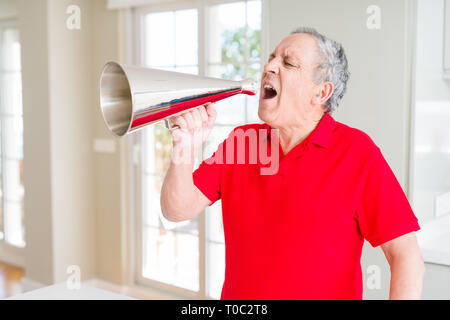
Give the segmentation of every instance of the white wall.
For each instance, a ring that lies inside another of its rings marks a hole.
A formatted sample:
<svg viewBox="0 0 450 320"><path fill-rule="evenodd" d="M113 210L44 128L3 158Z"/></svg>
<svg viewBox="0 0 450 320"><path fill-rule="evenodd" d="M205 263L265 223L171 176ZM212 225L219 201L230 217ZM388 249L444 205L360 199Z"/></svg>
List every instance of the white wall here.
<svg viewBox="0 0 450 320"><path fill-rule="evenodd" d="M103 123L98 103L98 78L103 64L109 60L119 60L119 13L106 9L106 0L32 0L18 0L13 3L8 0L0 0L0 7L8 17L14 12L19 20L22 44L24 124L24 167L26 238L25 259L25 277L29 280L44 284L64 281L68 277L66 270L69 265L80 265L82 280L94 277L121 284L125 282L126 262L124 243L124 215L130 212L123 212L121 162L124 156L117 152L113 154L93 153L92 142L94 138L112 138ZM78 5L81 10L81 30L70 30L66 29L67 9L68 5Z"/></svg>
<svg viewBox="0 0 450 320"><path fill-rule="evenodd" d="M17 1L15 0L0 0L0 20L4 20L14 18L18 17L17 16Z"/></svg>
<svg viewBox="0 0 450 320"><path fill-rule="evenodd" d="M124 222L124 215L131 215L130 211L122 212L123 199L121 186L127 187L126 181L121 181L122 160L119 150L125 138L119 140L113 137L107 129L100 112L98 90L95 90L92 103L95 107L92 114L94 122L93 128L94 138L107 139L114 139L117 145L117 152L113 154L101 153L94 154L95 173L96 205L96 238L97 272L99 278L118 284L124 284L126 275L126 253L123 246L127 234L123 232ZM103 66L108 60L120 61L120 39L119 12L115 10L107 10L107 0L98 0L93 2L94 20L94 41L93 46L94 52L92 70L96 79L98 79Z"/></svg>
<svg viewBox="0 0 450 320"><path fill-rule="evenodd" d="M22 77L23 99L24 133L24 185L25 193L24 198L26 238L25 257L25 277L41 283L48 284L53 283L53 244L52 219L52 207L50 125L50 111L48 51L47 12L47 0L30 1L26 0L19 0L18 5L20 34L22 45Z"/></svg>
<svg viewBox="0 0 450 320"><path fill-rule="evenodd" d="M24 128L24 170L26 233L25 264L26 279L46 284L64 281L69 277L66 272L68 265L78 265L81 269L82 280L95 276L95 256L94 165L92 147L93 110L96 106L92 102L93 91L95 90L91 65L92 49L92 34L90 0L18 0L18 12L22 44ZM66 9L69 4L80 5L82 16L82 30L69 31L66 27Z"/></svg>
<svg viewBox="0 0 450 320"><path fill-rule="evenodd" d="M54 281L58 282L67 280L66 268L71 264L80 266L83 280L95 275L95 218L94 203L95 199L94 180L94 160L92 146L93 115L96 105L92 104L92 95L96 88L92 66L93 23L91 5L91 0L48 0L49 67L50 119L52 182L52 217L54 264ZM65 26L69 15L65 13L68 5L78 5L81 10L81 30L70 30Z"/></svg>

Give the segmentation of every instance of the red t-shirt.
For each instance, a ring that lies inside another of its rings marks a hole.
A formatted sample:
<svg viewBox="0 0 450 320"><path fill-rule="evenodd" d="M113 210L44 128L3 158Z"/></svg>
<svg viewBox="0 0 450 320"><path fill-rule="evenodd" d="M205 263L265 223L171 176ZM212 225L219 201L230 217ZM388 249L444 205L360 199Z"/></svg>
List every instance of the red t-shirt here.
<svg viewBox="0 0 450 320"><path fill-rule="evenodd" d="M246 163L232 163L225 159L227 152L237 147L236 129L246 133L253 130L272 131L267 124L252 124L237 127L220 146L210 159L205 160L193 174L194 183L201 192L213 202L221 199L225 244L225 278L220 299L362 299L362 274L360 260L364 238L374 247L407 233L420 229L418 222L400 185L381 152L367 134L336 121L326 113L311 134L284 156L280 144L267 133L265 139L246 139ZM259 151L263 145L270 151L272 139L279 145L279 164L277 174L261 175L261 168L269 165L258 156L256 163L251 161L252 144L257 143ZM236 141L231 148L227 141Z"/></svg>

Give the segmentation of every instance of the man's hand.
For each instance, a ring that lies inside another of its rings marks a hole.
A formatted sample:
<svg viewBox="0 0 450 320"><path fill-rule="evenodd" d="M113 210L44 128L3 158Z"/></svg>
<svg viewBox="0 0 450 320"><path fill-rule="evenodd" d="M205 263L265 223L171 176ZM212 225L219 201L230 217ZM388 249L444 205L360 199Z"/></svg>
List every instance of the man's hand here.
<svg viewBox="0 0 450 320"><path fill-rule="evenodd" d="M195 157L199 149L208 136L213 127L217 114L212 103L206 105L187 111L182 114L169 119L169 125L173 140L172 160L164 180L161 192L161 206L162 212L165 218L171 221L182 221L191 219L196 216L212 203L195 185L193 181L193 170Z"/></svg>
<svg viewBox="0 0 450 320"><path fill-rule="evenodd" d="M206 140L212 130L217 114L213 103L209 103L193 109L191 109L177 116L170 118L169 121L170 130L172 135L174 152L181 150L179 149L192 151L195 156L201 146Z"/></svg>
<svg viewBox="0 0 450 320"><path fill-rule="evenodd" d="M420 299L421 295L424 272L424 262L416 238L415 233L412 232L382 244L381 247L389 263L391 271L390 294L390 299L393 300Z"/></svg>

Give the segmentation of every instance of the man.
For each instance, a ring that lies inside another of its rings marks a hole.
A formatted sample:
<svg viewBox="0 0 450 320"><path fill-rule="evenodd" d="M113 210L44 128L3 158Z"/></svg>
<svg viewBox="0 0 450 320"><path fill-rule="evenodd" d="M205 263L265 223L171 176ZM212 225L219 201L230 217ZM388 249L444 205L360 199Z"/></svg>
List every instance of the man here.
<svg viewBox="0 0 450 320"><path fill-rule="evenodd" d="M364 238L375 247L381 245L391 269L390 299L419 299L421 295L424 265L414 232L420 229L406 197L380 150L365 133L334 120L331 116L345 92L349 75L345 53L341 45L308 28L300 28L281 41L269 58L262 75L260 100L258 114L263 123L238 127L244 131L265 129L279 132L275 141L272 135L258 142L258 146L279 144L279 167L275 174L263 175L258 169L263 164L231 164L219 161L204 161L192 175L195 154L213 127L216 115L213 105L209 104L170 119L170 123L179 127L172 130L174 154L189 156L190 161L171 163L162 188L161 203L164 216L171 221L181 221L193 218L214 202L221 198L226 250L226 270L221 299L362 299L362 276L360 260ZM225 142L235 138L232 133L212 157L220 158L230 151Z"/></svg>

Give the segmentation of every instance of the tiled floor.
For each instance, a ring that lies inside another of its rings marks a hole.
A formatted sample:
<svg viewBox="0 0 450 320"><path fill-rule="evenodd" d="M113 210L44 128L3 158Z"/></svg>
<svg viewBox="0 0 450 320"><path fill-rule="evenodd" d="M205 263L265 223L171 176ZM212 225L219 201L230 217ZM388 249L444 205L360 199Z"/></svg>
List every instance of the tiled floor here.
<svg viewBox="0 0 450 320"><path fill-rule="evenodd" d="M24 271L23 269L0 262L0 299L2 299L21 293L22 289L20 281L24 276Z"/></svg>

